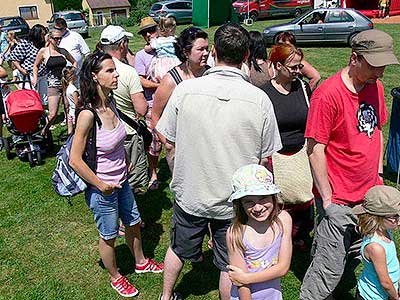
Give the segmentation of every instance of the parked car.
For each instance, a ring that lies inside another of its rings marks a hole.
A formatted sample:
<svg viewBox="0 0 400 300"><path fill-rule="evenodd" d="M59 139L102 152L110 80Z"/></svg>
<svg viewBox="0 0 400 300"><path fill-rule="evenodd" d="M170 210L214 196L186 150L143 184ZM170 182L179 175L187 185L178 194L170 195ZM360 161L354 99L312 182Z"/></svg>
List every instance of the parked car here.
<svg viewBox="0 0 400 300"><path fill-rule="evenodd" d="M311 9L312 4L310 0L305 0L301 1L297 0L238 0L231 4L234 9L240 20L243 20L249 17L254 21L260 18L274 16L272 17L288 15L296 17L300 15L304 12Z"/></svg>
<svg viewBox="0 0 400 300"><path fill-rule="evenodd" d="M171 17L175 19L177 23L190 23L192 20L192 0L166 0L168 1L157 2L152 6L149 12L149 16L154 17L152 18L158 23L161 17Z"/></svg>
<svg viewBox="0 0 400 300"><path fill-rule="evenodd" d="M27 23L22 17L16 16L14 17L1 17L0 20L0 25L2 25L2 30L6 32L11 31L11 30L15 32L18 37L26 37L28 34L30 29L28 24Z"/></svg>
<svg viewBox="0 0 400 300"><path fill-rule="evenodd" d="M292 32L295 36L298 44L311 43L325 44L328 43L340 43L349 44L353 36L362 31L374 28L371 20L356 10L347 8L319 8L305 13L297 18L287 23L268 27L264 31L264 36L268 44L274 44L278 34L284 31Z"/></svg>
<svg viewBox="0 0 400 300"><path fill-rule="evenodd" d="M68 29L71 30L75 31L79 33L84 37L88 37L88 23L87 23L85 15L79 11L60 11L62 12L57 12L53 15L49 21L47 21L49 29L53 29L54 27L55 19L60 18L64 18L66 21Z"/></svg>

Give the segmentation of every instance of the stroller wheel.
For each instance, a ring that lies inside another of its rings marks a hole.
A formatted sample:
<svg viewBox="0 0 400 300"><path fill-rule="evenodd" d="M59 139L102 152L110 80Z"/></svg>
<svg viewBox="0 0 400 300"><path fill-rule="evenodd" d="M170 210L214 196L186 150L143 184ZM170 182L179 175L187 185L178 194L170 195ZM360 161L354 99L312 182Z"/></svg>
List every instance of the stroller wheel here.
<svg viewBox="0 0 400 300"><path fill-rule="evenodd" d="M3 138L5 153L6 151L6 158L9 160L13 159L12 158L11 149L10 144L8 138Z"/></svg>
<svg viewBox="0 0 400 300"><path fill-rule="evenodd" d="M39 150L35 152L36 154L37 165L41 165L43 163L41 154L40 150Z"/></svg>
<svg viewBox="0 0 400 300"><path fill-rule="evenodd" d="M35 163L33 157L33 153L31 152L27 152L28 162L29 160L30 167L34 167Z"/></svg>

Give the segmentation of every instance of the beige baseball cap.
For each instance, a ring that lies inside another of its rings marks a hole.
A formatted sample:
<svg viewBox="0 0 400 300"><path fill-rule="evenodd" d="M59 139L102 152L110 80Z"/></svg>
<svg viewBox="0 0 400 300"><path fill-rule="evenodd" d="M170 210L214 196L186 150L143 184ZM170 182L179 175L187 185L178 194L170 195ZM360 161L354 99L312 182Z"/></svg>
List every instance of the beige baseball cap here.
<svg viewBox="0 0 400 300"><path fill-rule="evenodd" d="M383 31L375 29L369 29L371 30L366 30L359 33L351 40L351 46L353 51L360 55L362 55L369 64L374 67L381 67L394 64L399 64L398 60L394 54L393 49L393 40L391 36Z"/></svg>
<svg viewBox="0 0 400 300"><path fill-rule="evenodd" d="M391 215L400 214L400 191L393 187L389 186L379 185L380 186L375 186L368 190L364 198L364 202L361 204L356 206L351 210L355 215L367 213L374 215L381 216L387 216Z"/></svg>

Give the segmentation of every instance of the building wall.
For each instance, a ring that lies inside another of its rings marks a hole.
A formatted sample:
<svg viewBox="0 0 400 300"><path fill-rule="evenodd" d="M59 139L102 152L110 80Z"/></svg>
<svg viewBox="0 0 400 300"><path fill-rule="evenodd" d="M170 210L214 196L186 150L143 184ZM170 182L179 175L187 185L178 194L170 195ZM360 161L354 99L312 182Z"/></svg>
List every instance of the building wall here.
<svg viewBox="0 0 400 300"><path fill-rule="evenodd" d="M53 13L53 9L52 0L2 0L0 7L0 16L20 16L24 17L29 25L32 26L36 24L41 24L47 26L46 21L50 19Z"/></svg>
<svg viewBox="0 0 400 300"><path fill-rule="evenodd" d="M88 4L86 0L82 0L82 6L83 10L88 10L89 12L89 25L92 26L105 26L109 23L111 22L111 18L112 14L118 11L125 10L125 17L129 18L129 7L113 8L109 8L91 9Z"/></svg>

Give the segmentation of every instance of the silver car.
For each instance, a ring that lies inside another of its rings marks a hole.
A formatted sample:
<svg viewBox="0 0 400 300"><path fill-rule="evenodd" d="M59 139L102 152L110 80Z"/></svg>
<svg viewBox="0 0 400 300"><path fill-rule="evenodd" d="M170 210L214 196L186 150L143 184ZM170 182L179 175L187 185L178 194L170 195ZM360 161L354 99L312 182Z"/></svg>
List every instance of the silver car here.
<svg viewBox="0 0 400 300"><path fill-rule="evenodd" d="M263 32L264 36L268 44L275 44L277 35L282 32L287 31L291 32L295 35L297 44L311 43L320 44L334 43L349 44L353 36L362 31L374 28L371 20L356 10L348 8L318 8L305 13L291 21L287 23L268 27Z"/></svg>
<svg viewBox="0 0 400 300"><path fill-rule="evenodd" d="M53 15L49 21L47 21L49 29L51 29L54 27L55 19L60 18L64 18L66 21L68 29L80 33L83 37L87 37L88 35L88 24L86 20L85 15L79 11L60 11L62 12L57 12Z"/></svg>
<svg viewBox="0 0 400 300"><path fill-rule="evenodd" d="M190 23L192 20L192 0L169 0L167 1L158 2L154 3L149 12L149 16L151 16L158 23L161 17L170 17L174 18L177 23Z"/></svg>

